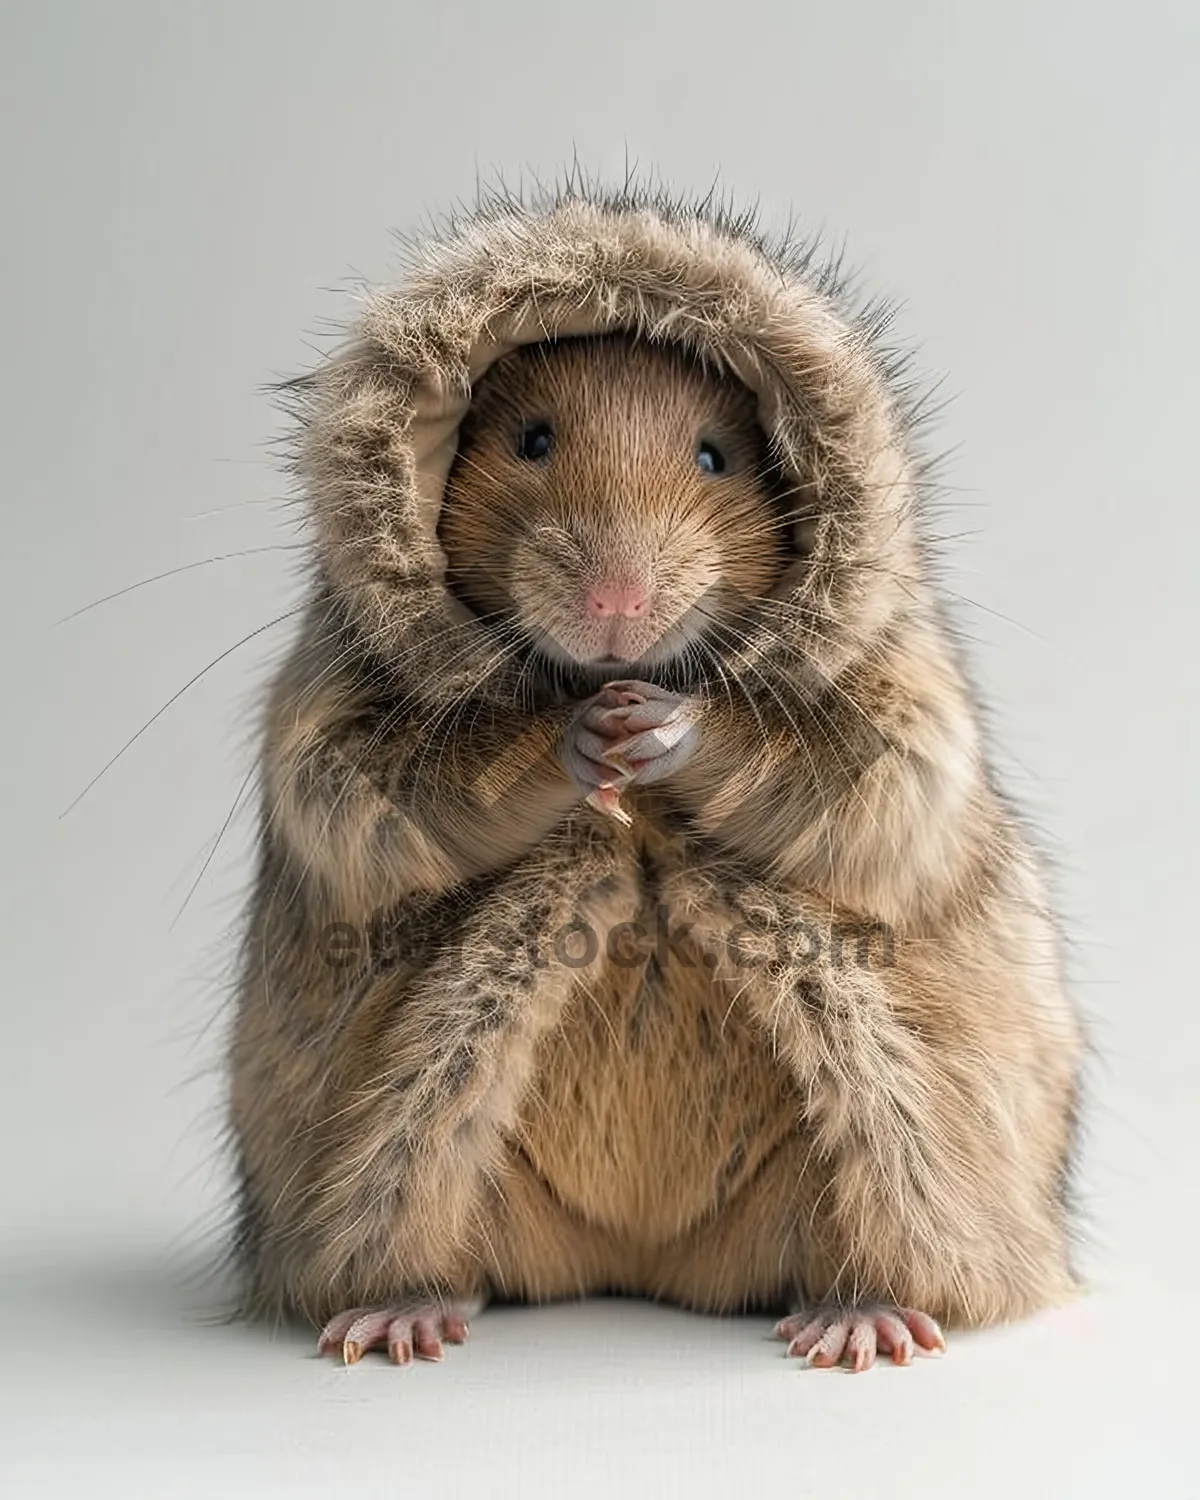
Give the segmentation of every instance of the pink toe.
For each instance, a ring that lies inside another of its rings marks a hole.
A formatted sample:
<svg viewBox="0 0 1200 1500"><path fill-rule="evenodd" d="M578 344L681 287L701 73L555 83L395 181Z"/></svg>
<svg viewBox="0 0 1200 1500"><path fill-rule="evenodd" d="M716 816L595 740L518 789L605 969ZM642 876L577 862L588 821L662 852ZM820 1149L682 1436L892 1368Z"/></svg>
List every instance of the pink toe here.
<svg viewBox="0 0 1200 1500"><path fill-rule="evenodd" d="M433 1317L417 1317L413 1323L413 1345L415 1353L422 1358L432 1360L442 1360L444 1353L438 1331L437 1322Z"/></svg>
<svg viewBox="0 0 1200 1500"><path fill-rule="evenodd" d="M827 1331L828 1321L824 1316L805 1320L798 1318L794 1320L798 1327L792 1338L787 1351L788 1356L806 1357Z"/></svg>
<svg viewBox="0 0 1200 1500"><path fill-rule="evenodd" d="M839 1363L845 1351L851 1328L851 1320L847 1317L839 1317L829 1325L825 1332L813 1346L807 1356L808 1364L822 1368L832 1368Z"/></svg>
<svg viewBox="0 0 1200 1500"><path fill-rule="evenodd" d="M447 1341L457 1344L465 1343L469 1335L469 1328L467 1322L461 1317L455 1314L448 1314L444 1321L443 1336Z"/></svg>
<svg viewBox="0 0 1200 1500"><path fill-rule="evenodd" d="M396 1365L407 1365L413 1361L413 1342L414 1320L410 1314L393 1314L389 1320L386 1333L388 1357Z"/></svg>
<svg viewBox="0 0 1200 1500"><path fill-rule="evenodd" d="M357 1319L361 1317L366 1310L361 1308L352 1308L336 1315L327 1322L321 1331L318 1340L318 1354L324 1354L330 1350L341 1346L349 1329Z"/></svg>
<svg viewBox="0 0 1200 1500"><path fill-rule="evenodd" d="M346 1331L343 1342L343 1357L347 1364L355 1363L368 1351L386 1339L391 1315L387 1310L374 1310L366 1313L357 1318Z"/></svg>
<svg viewBox="0 0 1200 1500"><path fill-rule="evenodd" d="M853 1317L846 1348L851 1367L857 1373L869 1368L875 1363L877 1346L876 1329L874 1322L868 1315L858 1314Z"/></svg>
<svg viewBox="0 0 1200 1500"><path fill-rule="evenodd" d="M912 1337L902 1318L894 1312L886 1311L878 1314L874 1323L879 1350L884 1353L890 1353L895 1364L904 1365L911 1363L913 1356L913 1342Z"/></svg>
<svg viewBox="0 0 1200 1500"><path fill-rule="evenodd" d="M910 1331L917 1345L928 1352L944 1352L946 1345L945 1339L937 1322L926 1314L918 1310L902 1309L900 1315Z"/></svg>

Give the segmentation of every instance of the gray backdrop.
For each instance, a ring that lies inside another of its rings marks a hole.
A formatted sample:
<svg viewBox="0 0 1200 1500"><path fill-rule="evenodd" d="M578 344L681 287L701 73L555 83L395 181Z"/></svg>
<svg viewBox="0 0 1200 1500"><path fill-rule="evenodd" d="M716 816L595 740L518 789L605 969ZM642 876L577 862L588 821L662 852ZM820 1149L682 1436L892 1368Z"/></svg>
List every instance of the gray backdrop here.
<svg viewBox="0 0 1200 1500"><path fill-rule="evenodd" d="M1192 5L1031 3L608 3L8 3L0 16L3 96L0 367L5 475L4 1045L0 1054L0 1216L14 1387L1 1453L22 1484L152 1493L351 1491L389 1477L447 1491L758 1491L1029 1492L1185 1494L1176 1404L1194 1318L1195 1152L1196 548L1197 24ZM935 440L948 449L944 568L999 737L1006 780L1046 837L1073 937L1072 969L1097 1045L1085 1172L1096 1296L1026 1327L956 1340L947 1361L855 1379L807 1377L780 1359L764 1322L732 1325L634 1305L493 1313L440 1370L316 1365L304 1340L204 1327L209 1290L177 1283L219 1221L226 1179L216 1154L220 1020L229 924L248 873L249 813L237 814L185 905L246 773L248 710L285 633L271 628L225 657L166 710L64 819L59 815L124 743L202 668L296 599L282 481L268 447L281 425L261 385L315 359L356 275L387 276L390 232L474 192L476 174L553 174L576 152L586 168L620 178L628 156L685 188L720 182L777 226L792 211L846 244L870 287L904 299L900 328L950 400ZM237 553L119 597L61 625L59 617L162 570Z"/></svg>

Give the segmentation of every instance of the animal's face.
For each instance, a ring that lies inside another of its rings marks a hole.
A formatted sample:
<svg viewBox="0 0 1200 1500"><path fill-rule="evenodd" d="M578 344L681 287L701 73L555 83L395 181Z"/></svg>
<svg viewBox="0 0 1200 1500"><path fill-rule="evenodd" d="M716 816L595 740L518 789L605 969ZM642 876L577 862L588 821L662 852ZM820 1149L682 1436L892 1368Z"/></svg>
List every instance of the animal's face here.
<svg viewBox="0 0 1200 1500"><path fill-rule="evenodd" d="M523 347L500 360L478 381L447 484L439 528L451 587L482 616L518 623L525 639L548 660L613 673L683 659L703 639L723 654L736 649L734 603L767 592L781 575L787 549L786 510L749 391L696 366L681 352L611 335Z"/></svg>

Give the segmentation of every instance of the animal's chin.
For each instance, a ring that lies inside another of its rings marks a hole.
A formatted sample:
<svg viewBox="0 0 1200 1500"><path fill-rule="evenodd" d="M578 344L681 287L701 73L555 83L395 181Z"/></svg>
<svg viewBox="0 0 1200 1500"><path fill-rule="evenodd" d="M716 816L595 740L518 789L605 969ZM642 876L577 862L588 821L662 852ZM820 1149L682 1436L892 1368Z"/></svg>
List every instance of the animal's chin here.
<svg viewBox="0 0 1200 1500"><path fill-rule="evenodd" d="M683 693L699 687L702 675L696 651L687 648L695 642L682 639L676 644L658 643L653 651L640 657L600 656L584 660L571 657L558 646L539 640L531 641L531 650L544 677L561 684L570 696L584 698L592 695L608 682L630 679L652 683L667 690Z"/></svg>

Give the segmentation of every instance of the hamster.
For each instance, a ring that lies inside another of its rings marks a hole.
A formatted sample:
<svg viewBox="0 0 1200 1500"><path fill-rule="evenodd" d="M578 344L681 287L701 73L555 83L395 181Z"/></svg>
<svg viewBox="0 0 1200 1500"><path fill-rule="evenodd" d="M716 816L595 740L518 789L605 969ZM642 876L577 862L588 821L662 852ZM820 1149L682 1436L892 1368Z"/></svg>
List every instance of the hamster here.
<svg viewBox="0 0 1200 1500"><path fill-rule="evenodd" d="M772 503L770 461L749 391L707 373L679 351L609 335L524 346L490 367L473 396L445 493L439 533L449 562L449 582L479 611L512 609L540 653L573 665L671 660L686 644L688 618L722 582L742 594L764 594L779 576L784 540L783 506Z"/></svg>
<svg viewBox="0 0 1200 1500"><path fill-rule="evenodd" d="M557 666L582 683L591 675L677 664L674 675L700 680L711 635L726 643L737 634L736 605L769 592L783 571L792 519L748 390L706 371L677 348L649 346L618 334L523 346L489 369L474 393L444 495L439 534L448 562L448 582L479 614L510 618L537 670ZM655 780L680 764L693 739L680 705L653 691L657 713L640 684L613 682L579 721L565 748L569 768L597 805L617 812L617 802L597 795L632 780ZM634 768L616 758L618 737L632 757L648 751Z"/></svg>
<svg viewBox="0 0 1200 1500"><path fill-rule="evenodd" d="M306 1317L346 1363L378 1348L400 1364L441 1357L485 1303L625 1292L711 1312L772 1311L786 1353L818 1366L902 1363L945 1348L944 1330L1017 1318L1075 1292L1068 1199L1083 1033L1062 983L1057 934L1034 857L991 775L967 684L949 642L914 515L920 484L902 402L869 335L801 264L710 209L582 194L533 209L505 203L430 248L406 285L373 301L343 358L298 387L299 471L315 527L309 610L265 706L259 851L230 1046L230 1120L241 1180L236 1241L251 1315Z"/></svg>

